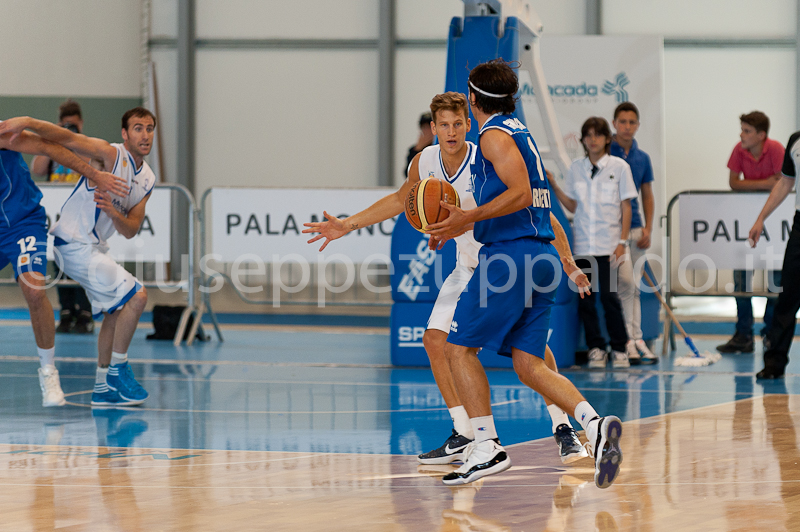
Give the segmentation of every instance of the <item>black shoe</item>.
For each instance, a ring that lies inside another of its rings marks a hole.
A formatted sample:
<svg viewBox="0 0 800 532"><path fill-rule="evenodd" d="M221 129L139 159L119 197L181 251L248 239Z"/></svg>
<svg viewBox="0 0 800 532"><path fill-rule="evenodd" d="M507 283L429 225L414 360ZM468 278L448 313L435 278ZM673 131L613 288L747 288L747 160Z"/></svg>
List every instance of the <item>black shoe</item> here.
<svg viewBox="0 0 800 532"><path fill-rule="evenodd" d="M623 458L619 442L622 432L621 420L615 416L607 416L598 419L597 433L596 440L592 449L592 455L595 459L595 483L598 488L604 489L609 487L617 477Z"/></svg>
<svg viewBox="0 0 800 532"><path fill-rule="evenodd" d="M762 339L763 351L768 351L771 347L771 343L767 335L762 335Z"/></svg>
<svg viewBox="0 0 800 532"><path fill-rule="evenodd" d="M94 321L92 316L90 312L86 311L81 311L77 317L75 321L74 332L78 334L93 334L94 328Z"/></svg>
<svg viewBox="0 0 800 532"><path fill-rule="evenodd" d="M562 464L568 464L584 457L590 456L582 444L574 428L567 424L563 423L557 427L553 436L559 447Z"/></svg>
<svg viewBox="0 0 800 532"><path fill-rule="evenodd" d="M776 368L767 366L755 375L757 379L771 379L769 380L779 379L784 377L784 368Z"/></svg>
<svg viewBox="0 0 800 532"><path fill-rule="evenodd" d="M726 343L716 347L717 351L724 354L737 353L750 353L754 352L754 341L752 335L746 336L738 332Z"/></svg>
<svg viewBox="0 0 800 532"><path fill-rule="evenodd" d="M426 453L418 455L418 460L421 464L434 465L448 464L454 461L463 461L463 452L467 445L473 441L461 435L453 428L452 434L441 447Z"/></svg>
<svg viewBox="0 0 800 532"><path fill-rule="evenodd" d="M69 333L72 331L75 324L75 317L70 310L60 310L60 320L59 324L56 329L56 333Z"/></svg>

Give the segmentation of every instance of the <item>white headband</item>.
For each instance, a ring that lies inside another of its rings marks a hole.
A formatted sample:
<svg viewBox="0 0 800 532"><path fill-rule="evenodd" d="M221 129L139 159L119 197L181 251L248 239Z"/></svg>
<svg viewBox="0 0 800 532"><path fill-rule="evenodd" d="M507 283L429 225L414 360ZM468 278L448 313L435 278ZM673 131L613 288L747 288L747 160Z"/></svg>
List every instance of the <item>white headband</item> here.
<svg viewBox="0 0 800 532"><path fill-rule="evenodd" d="M475 91L485 96L495 98L504 98L510 96L510 94L496 94L487 92L475 86L472 82L468 80L469 86Z"/></svg>

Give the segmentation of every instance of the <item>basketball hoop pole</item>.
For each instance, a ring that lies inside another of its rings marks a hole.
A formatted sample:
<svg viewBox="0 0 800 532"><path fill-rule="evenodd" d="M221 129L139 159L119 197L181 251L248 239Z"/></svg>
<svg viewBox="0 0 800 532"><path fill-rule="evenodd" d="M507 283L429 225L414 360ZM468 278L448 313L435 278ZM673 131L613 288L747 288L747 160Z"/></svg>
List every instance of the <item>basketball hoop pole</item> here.
<svg viewBox="0 0 800 532"><path fill-rule="evenodd" d="M465 16L482 16L501 15L500 32L505 26L505 18L516 17L520 22L520 42L519 59L521 69L529 72L537 104L543 124L548 143L548 148L539 147L543 157L554 160L562 175L566 175L571 162L562 137L540 59L539 38L543 29L541 21L528 0L463 0L465 7Z"/></svg>

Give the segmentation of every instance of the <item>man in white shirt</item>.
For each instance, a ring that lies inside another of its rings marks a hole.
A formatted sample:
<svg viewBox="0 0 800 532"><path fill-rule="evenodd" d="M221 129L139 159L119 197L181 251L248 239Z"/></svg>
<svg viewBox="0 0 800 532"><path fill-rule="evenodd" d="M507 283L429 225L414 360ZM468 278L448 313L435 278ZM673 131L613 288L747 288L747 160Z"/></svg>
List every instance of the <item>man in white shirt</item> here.
<svg viewBox="0 0 800 532"><path fill-rule="evenodd" d="M629 166L625 161L608 154L612 138L608 122L602 117L591 117L582 125L582 141L587 156L572 162L563 191L552 177L550 183L557 197L569 211L575 213L573 224L575 239L574 252L580 267L591 272L592 283L599 279L600 297L603 308L612 351L612 363L614 367L630 367L626 351L628 337L620 299L617 292L617 268L631 268L627 246L631 221L631 199L638 195ZM604 368L607 362L606 341L601 332L595 301L596 288L590 296L579 301L579 314L584 325L590 368Z"/></svg>
<svg viewBox="0 0 800 532"><path fill-rule="evenodd" d="M0 135L9 132L16 134L28 129L83 156L99 161L116 176L122 177L131 189L125 197L104 193L90 185L83 177L61 209L61 216L49 232L54 235L55 255L59 267L85 289L92 305L94 318L104 317L98 339L98 367L91 403L96 406L125 406L141 404L149 395L136 380L128 363L127 351L147 300L146 290L139 281L108 255L107 239L117 232L129 239L137 235L145 215L145 207L155 183L155 177L144 158L151 150L156 122L155 116L147 109L137 107L126 112L122 118L122 144L111 144L101 139L88 137L51 123L26 117L10 119L0 124Z"/></svg>

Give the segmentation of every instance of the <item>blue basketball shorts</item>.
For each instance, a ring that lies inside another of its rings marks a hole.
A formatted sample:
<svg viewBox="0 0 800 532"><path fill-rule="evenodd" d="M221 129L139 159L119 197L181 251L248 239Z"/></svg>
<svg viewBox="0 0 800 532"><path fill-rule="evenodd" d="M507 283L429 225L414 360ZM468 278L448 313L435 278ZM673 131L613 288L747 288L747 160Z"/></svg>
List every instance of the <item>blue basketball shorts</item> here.
<svg viewBox="0 0 800 532"><path fill-rule="evenodd" d="M472 348L482 347L508 355L513 347L543 359L548 335L550 312L554 303L561 272L561 264L556 250L549 242L533 238L523 238L515 240L484 245L480 254L479 264L457 304L447 341L453 344Z"/></svg>
<svg viewBox="0 0 800 532"><path fill-rule="evenodd" d="M42 207L40 216L37 211L36 216L32 216L13 224L10 228L0 228L0 270L10 263L14 269L15 279L24 272L36 272L46 277L47 261L47 237L46 218Z"/></svg>

